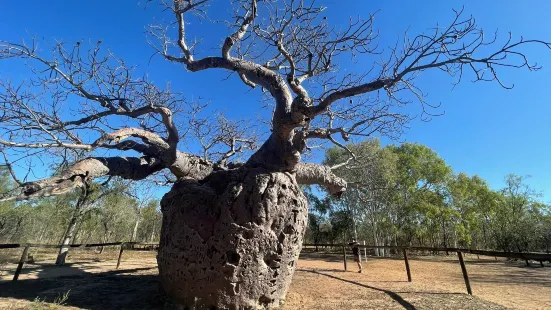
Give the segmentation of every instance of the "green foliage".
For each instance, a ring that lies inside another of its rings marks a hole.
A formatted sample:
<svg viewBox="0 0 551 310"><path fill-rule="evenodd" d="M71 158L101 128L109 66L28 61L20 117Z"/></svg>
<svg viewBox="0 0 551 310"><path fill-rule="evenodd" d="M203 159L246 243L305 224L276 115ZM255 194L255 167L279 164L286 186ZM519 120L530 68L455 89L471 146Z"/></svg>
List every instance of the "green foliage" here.
<svg viewBox="0 0 551 310"><path fill-rule="evenodd" d="M350 239L357 233L359 239L378 245L413 245L496 249L506 251L551 251L551 207L537 200L538 196L526 184L526 178L513 175L505 176L506 188L497 191L490 189L487 183L478 176L469 176L464 173L455 174L442 158L428 147L418 144L407 143L382 147L376 139L346 146L357 156L357 161L347 166L336 169L335 173L353 183L340 200L321 199L311 191L307 192L307 196L316 215L309 222L312 231L319 231L321 220L332 223L332 235L316 234L318 243L333 242L338 234L340 239L346 234ZM349 155L347 151L337 148L332 148L326 152L325 164L332 166L347 160ZM313 233L306 238L313 238Z"/></svg>
<svg viewBox="0 0 551 310"><path fill-rule="evenodd" d="M79 190L65 195L18 203L0 203L0 243L37 243L60 244L65 236L72 219L77 219L71 243L94 243L124 241L130 241L136 222L139 221L136 241L143 242L158 242L162 216L159 209L159 201L152 200L142 204L128 192L128 185L114 179L109 185L92 184L86 199L82 201ZM9 178L6 182L7 175L0 170L0 186L9 187Z"/></svg>
<svg viewBox="0 0 551 310"><path fill-rule="evenodd" d="M303 187L310 206L309 223L306 234L306 242L340 244L354 238L378 245L410 245L464 247L510 251L551 251L551 207L538 200L539 196L526 185L526 178L514 175L506 175L504 188L496 191L489 188L487 182L478 176L470 176L464 173L454 174L451 168L431 149L423 145L407 143L382 147L376 139L347 146L357 155L358 161L333 171L352 183L340 200L324 194L323 189L315 187ZM158 200L140 201L127 190L128 186L117 179L107 186L93 183L86 201L79 203L79 192L66 195L19 203L9 202L0 203L0 242L61 243L73 216L78 218L72 243L92 243L120 241L129 241L138 222L135 241L158 242L162 218ZM327 151L324 164L333 165L346 161L350 155L341 149L334 148ZM13 186L8 171L0 168L0 191L7 191ZM382 250L375 253L385 254Z"/></svg>
<svg viewBox="0 0 551 310"><path fill-rule="evenodd" d="M143 208L142 213L142 217L141 228L138 232L138 240L145 242L157 242L159 238L161 224L162 222L162 215L159 208L160 204L159 200L152 200Z"/></svg>

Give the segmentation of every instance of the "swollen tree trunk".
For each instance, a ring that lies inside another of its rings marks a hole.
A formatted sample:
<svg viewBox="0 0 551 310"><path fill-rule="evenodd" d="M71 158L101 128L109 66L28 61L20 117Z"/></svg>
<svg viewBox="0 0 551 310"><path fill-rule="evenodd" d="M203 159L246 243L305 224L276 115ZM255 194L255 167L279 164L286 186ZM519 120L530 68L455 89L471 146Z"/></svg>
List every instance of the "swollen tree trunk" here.
<svg viewBox="0 0 551 310"><path fill-rule="evenodd" d="M255 309L274 308L282 305L290 284L300 251L307 222L307 204L306 199L296 182L294 175L290 173L266 171L262 168L244 167L238 169L214 172L203 181L181 180L161 200L163 219L158 260L159 272L164 292L173 303L185 309Z"/></svg>
<svg viewBox="0 0 551 310"><path fill-rule="evenodd" d="M72 217L70 221L62 242L62 246L59 251L56 261L56 265L61 265L65 264L65 261L68 254L69 249L68 245L69 245L73 237L74 233L78 219L76 212Z"/></svg>

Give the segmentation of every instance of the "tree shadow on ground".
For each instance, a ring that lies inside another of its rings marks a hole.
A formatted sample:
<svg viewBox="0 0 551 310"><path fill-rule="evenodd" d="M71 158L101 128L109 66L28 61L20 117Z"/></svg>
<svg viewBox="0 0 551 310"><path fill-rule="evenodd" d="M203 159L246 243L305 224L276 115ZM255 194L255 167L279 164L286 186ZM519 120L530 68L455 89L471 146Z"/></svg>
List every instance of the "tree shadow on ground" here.
<svg viewBox="0 0 551 310"><path fill-rule="evenodd" d="M68 298L63 305L89 309L162 309L164 304L156 271L156 267L145 268L125 269L93 274L86 273L62 277L54 278L21 280L13 282L0 283L0 298L8 298L21 299L31 301L38 299L48 302L52 302L69 291ZM129 273L142 273L135 275L129 275Z"/></svg>
<svg viewBox="0 0 551 310"><path fill-rule="evenodd" d="M548 275L535 275L531 273L527 272L517 272L514 274L510 273L499 275L494 275L490 277L473 275L469 276L471 282L488 283L506 284L513 285L534 285L540 287L551 287L551 280Z"/></svg>
<svg viewBox="0 0 551 310"><path fill-rule="evenodd" d="M528 267L523 260L496 260L485 258L479 259L468 257L470 258L465 258L466 265L494 265L506 268L525 269L538 269L550 267L550 264L544 262L544 267L541 266L539 262L532 261ZM343 262L343 257L342 252L325 252L321 251L317 252L313 251L310 251L300 254L300 259L314 261L321 260L327 262ZM429 262L453 264L457 264L459 267L459 260L455 254L435 256L427 256L410 254L408 257L410 261ZM379 257L377 256L368 256L366 261L387 260L393 260L402 261L405 259L400 255ZM352 261L353 256L347 252L347 262ZM364 257L362 252L362 259Z"/></svg>
<svg viewBox="0 0 551 310"><path fill-rule="evenodd" d="M353 281L345 279L316 270L299 269L299 271L308 272L316 274L321 275L334 279L338 280L359 286L373 290L379 291L384 293L397 302L405 309L416 309L415 306L407 301L402 297L395 292L388 290L368 285Z"/></svg>
<svg viewBox="0 0 551 310"><path fill-rule="evenodd" d="M301 253L300 255L300 259L305 260L309 260L318 261L320 260L328 262L343 262L343 257L341 252L340 256L338 253L322 253L316 252L314 253Z"/></svg>
<svg viewBox="0 0 551 310"><path fill-rule="evenodd" d="M539 261L535 261L529 260L530 264L526 265L525 261L520 259L516 260L513 259L509 260L505 260L500 258L499 260L495 260L491 258L481 256L481 258L479 259L472 257L465 257L464 260L467 265L494 265L502 267L511 268L522 268L535 269L551 267L551 263L543 262L543 267ZM431 262L438 262L452 264L459 264L459 260L457 256L453 257L452 255L448 256L439 256L446 259L438 259L438 256L433 258L422 256L418 256L410 255L408 259L413 260Z"/></svg>
<svg viewBox="0 0 551 310"><path fill-rule="evenodd" d="M321 272L347 272L342 269L320 269L316 268L315 270ZM297 271L312 271L309 269L297 269Z"/></svg>
<svg viewBox="0 0 551 310"><path fill-rule="evenodd" d="M80 262L74 262L72 263L67 263L62 266L60 266L48 263L30 263L24 264L19 276L20 281L30 277L33 278L38 278L40 279L54 277L65 276L82 275L88 273L82 269L84 263ZM16 269L14 264L14 268L10 268L4 271L2 275L2 280L12 279L15 273Z"/></svg>
<svg viewBox="0 0 551 310"><path fill-rule="evenodd" d="M301 251L300 258L302 260L322 261L329 262L343 262L343 257L342 253L312 252L302 253ZM386 257L368 256L367 259L370 260L397 260L402 261L404 260L403 256L390 256ZM353 261L353 257L352 253L347 253L346 257L348 262ZM361 254L362 260L364 260L364 253Z"/></svg>

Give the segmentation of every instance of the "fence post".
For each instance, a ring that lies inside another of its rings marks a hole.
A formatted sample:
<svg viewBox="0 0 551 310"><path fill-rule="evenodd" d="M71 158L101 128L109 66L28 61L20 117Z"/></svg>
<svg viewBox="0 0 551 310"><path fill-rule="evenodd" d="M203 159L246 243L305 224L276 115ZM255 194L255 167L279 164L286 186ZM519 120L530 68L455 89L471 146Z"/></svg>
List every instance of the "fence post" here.
<svg viewBox="0 0 551 310"><path fill-rule="evenodd" d="M27 261L28 253L30 247L27 245L24 249L18 265L16 270L12 281L17 281L20 273L21 273L24 263Z"/></svg>
<svg viewBox="0 0 551 310"><path fill-rule="evenodd" d="M458 256L462 271L463 275L468 294L472 296L472 292L469 279L468 276L467 270L464 262L462 253L461 251L457 251Z"/></svg>
<svg viewBox="0 0 551 310"><path fill-rule="evenodd" d="M403 250L403 253L405 264L408 280L408 282L412 282L411 274L410 269L407 253L407 249L405 247Z"/></svg>
<svg viewBox="0 0 551 310"><path fill-rule="evenodd" d="M120 247L120 250L117 262L116 269L118 269L120 265L122 256L124 249L125 243L122 243Z"/></svg>
<svg viewBox="0 0 551 310"><path fill-rule="evenodd" d="M344 243L342 247L343 249L343 258L344 266L344 270L347 271L347 267L346 254L346 249Z"/></svg>

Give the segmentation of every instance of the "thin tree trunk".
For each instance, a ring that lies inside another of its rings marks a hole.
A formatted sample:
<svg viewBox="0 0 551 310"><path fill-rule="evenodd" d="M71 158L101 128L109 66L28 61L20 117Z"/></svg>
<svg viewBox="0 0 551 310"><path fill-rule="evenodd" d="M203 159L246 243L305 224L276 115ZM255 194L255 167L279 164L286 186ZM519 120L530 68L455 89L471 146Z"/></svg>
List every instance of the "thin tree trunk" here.
<svg viewBox="0 0 551 310"><path fill-rule="evenodd" d="M375 246L379 246L378 238L375 228L373 231L374 244ZM380 255L380 251L379 251L380 249L376 247L374 252L375 256L379 257Z"/></svg>
<svg viewBox="0 0 551 310"><path fill-rule="evenodd" d="M15 239L16 237L19 232L23 218L19 218L16 223L17 223L14 231L12 235L11 239Z"/></svg>
<svg viewBox="0 0 551 310"><path fill-rule="evenodd" d="M396 247L398 246L397 239L397 232L395 232L393 238L394 236L393 240L394 238L393 242L394 240L394 246ZM395 249L394 254L397 254L398 253L398 249Z"/></svg>
<svg viewBox="0 0 551 310"><path fill-rule="evenodd" d="M320 230L319 232L319 224L316 228L316 232L314 234L314 240L315 248L315 252L318 252L319 251L318 247L319 239Z"/></svg>
<svg viewBox="0 0 551 310"><path fill-rule="evenodd" d="M356 220L356 213L354 212L354 208L353 208L349 205L348 204L348 209L350 213L351 214L353 227L354 239L356 242L358 239L357 233Z"/></svg>
<svg viewBox="0 0 551 310"><path fill-rule="evenodd" d="M137 234L140 221L140 215L138 215L138 216L135 223L132 234L130 240L131 242L135 242Z"/></svg>
<svg viewBox="0 0 551 310"><path fill-rule="evenodd" d="M484 242L484 249L488 249L489 247L488 248L487 236L486 227L486 223L485 218L482 222L482 226Z"/></svg>
<svg viewBox="0 0 551 310"><path fill-rule="evenodd" d="M81 231L82 225L82 221L79 221L78 224L77 229L76 227L73 239L72 244L76 244L78 239L79 234Z"/></svg>
<svg viewBox="0 0 551 310"><path fill-rule="evenodd" d="M369 208L371 214L372 230L374 245L376 246L380 245L379 244L377 229L377 225L376 218L374 208L372 207L373 208ZM375 248L374 251L375 256L379 257L380 255L380 250L379 248Z"/></svg>
<svg viewBox="0 0 551 310"><path fill-rule="evenodd" d="M103 243L108 243L110 241L112 234L113 236L113 231L108 230L105 234L105 235L103 239ZM104 250L104 246L101 246L100 251L99 255L100 254L102 254Z"/></svg>
<svg viewBox="0 0 551 310"><path fill-rule="evenodd" d="M40 236L39 234L38 242L39 244L42 243L43 238L44 236L45 228L46 227L42 226Z"/></svg>
<svg viewBox="0 0 551 310"><path fill-rule="evenodd" d="M152 227L150 238L150 243L153 243L155 239L155 234L156 228L154 224Z"/></svg>
<svg viewBox="0 0 551 310"><path fill-rule="evenodd" d="M66 258L68 254L69 248L68 246L73 237L73 236L76 226L78 219L77 212L75 212L72 217L70 221L66 231L62 242L62 246L59 251L58 254L56 261L56 265L61 265L65 264Z"/></svg>

